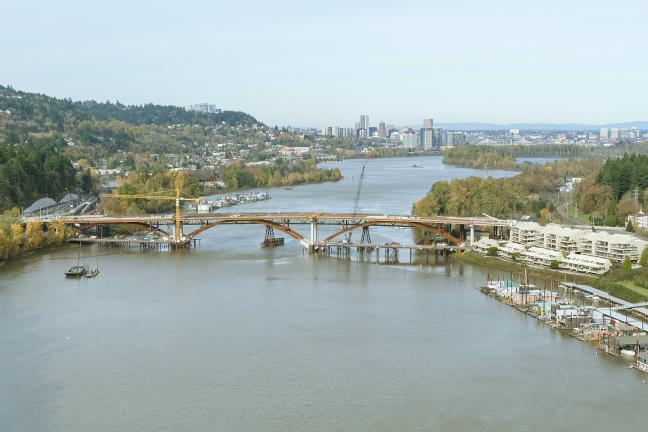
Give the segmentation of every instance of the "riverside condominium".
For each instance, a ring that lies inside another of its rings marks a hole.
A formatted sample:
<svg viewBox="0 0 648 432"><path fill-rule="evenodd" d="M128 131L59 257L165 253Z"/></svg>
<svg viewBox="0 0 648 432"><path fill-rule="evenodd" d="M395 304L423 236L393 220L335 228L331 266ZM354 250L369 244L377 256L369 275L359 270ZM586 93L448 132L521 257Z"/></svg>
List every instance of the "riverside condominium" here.
<svg viewBox="0 0 648 432"><path fill-rule="evenodd" d="M603 231L599 232L594 232L588 229L574 229L554 224L542 226L534 222L518 222L511 227L510 241L516 243L521 244L528 248L534 246L561 252L565 255L572 253L579 253L608 259L619 262L627 258L634 262L638 261L642 252L648 243L632 235L626 234L614 234Z"/></svg>

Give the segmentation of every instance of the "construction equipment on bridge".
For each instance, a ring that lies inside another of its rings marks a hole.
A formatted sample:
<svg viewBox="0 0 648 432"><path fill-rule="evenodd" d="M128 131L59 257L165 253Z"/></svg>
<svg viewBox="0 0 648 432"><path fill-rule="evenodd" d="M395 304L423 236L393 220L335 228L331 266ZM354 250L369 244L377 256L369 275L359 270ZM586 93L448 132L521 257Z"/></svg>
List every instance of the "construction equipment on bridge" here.
<svg viewBox="0 0 648 432"><path fill-rule="evenodd" d="M365 169L369 159L366 159L362 166L362 168L357 188L355 196L353 214L353 221L359 212L359 203L361 195L363 181L365 176ZM352 235L352 229L345 236L345 243L351 243ZM365 238L365 233L363 228L363 238ZM370 237L368 242L370 244Z"/></svg>
<svg viewBox="0 0 648 432"><path fill-rule="evenodd" d="M184 185L185 177L181 175L177 175L175 181L175 196L167 196L148 194L136 194L132 195L120 194L105 194L101 197L111 198L130 199L168 200L175 200L175 222L174 243L177 248L183 245L181 213L180 202L183 201L189 201L200 202L203 198L195 197L181 197L181 190Z"/></svg>

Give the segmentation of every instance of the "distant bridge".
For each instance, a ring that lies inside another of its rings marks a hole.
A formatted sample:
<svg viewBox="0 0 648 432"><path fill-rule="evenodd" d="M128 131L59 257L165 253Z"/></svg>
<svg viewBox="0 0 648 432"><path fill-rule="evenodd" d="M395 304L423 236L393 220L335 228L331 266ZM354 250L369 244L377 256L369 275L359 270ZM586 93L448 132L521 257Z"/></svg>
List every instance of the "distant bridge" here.
<svg viewBox="0 0 648 432"><path fill-rule="evenodd" d="M168 238L168 242L175 247L183 247L189 244L202 232L221 225L261 225L266 227L266 233L277 230L298 241L310 251L316 251L318 247L336 243L339 237L355 229L362 229L364 239L370 227L407 227L421 230L446 239L448 243L458 246L468 240L472 245L475 228L497 231L509 228L509 221L488 217L431 216L426 217L380 214L320 213L278 212L280 213L265 213L200 213L144 215L100 215L60 216L25 218L25 222L33 220L46 224L53 221L60 221L80 231L93 227L108 225L136 225L153 232L157 232ZM337 226L333 233L322 239L319 238L319 226ZM293 225L310 225L310 233L308 237L293 229ZM179 233L169 227L180 226ZM185 232L184 226L193 228L189 232Z"/></svg>

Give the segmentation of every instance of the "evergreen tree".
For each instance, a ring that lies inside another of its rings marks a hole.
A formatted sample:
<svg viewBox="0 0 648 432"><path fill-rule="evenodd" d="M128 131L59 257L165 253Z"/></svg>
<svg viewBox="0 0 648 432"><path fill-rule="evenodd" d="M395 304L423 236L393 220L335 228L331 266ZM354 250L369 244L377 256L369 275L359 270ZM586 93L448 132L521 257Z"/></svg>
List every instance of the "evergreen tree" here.
<svg viewBox="0 0 648 432"><path fill-rule="evenodd" d="M626 257L623 262L623 271L626 273L630 273L632 269L632 264L631 260L627 257Z"/></svg>
<svg viewBox="0 0 648 432"><path fill-rule="evenodd" d="M606 221L606 225L609 226L617 226L617 211L616 202L613 198L609 203L608 205Z"/></svg>
<svg viewBox="0 0 648 432"><path fill-rule="evenodd" d="M646 247L643 251L640 258L639 264L644 267L648 267L648 247Z"/></svg>
<svg viewBox="0 0 648 432"><path fill-rule="evenodd" d="M633 220L629 220L626 227L626 231L629 232L634 233L635 231L632 221Z"/></svg>

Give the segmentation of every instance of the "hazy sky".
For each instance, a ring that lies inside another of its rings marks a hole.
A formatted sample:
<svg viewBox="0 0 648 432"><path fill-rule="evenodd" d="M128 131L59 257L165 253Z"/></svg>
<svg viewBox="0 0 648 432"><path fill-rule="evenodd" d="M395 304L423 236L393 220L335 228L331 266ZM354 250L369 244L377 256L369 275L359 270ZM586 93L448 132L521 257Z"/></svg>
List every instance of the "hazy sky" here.
<svg viewBox="0 0 648 432"><path fill-rule="evenodd" d="M20 89L76 99L119 100L125 103L187 104L208 101L220 107L246 111L270 125L322 126L331 125L352 126L362 112L370 115L372 125L381 119L394 124L415 124L429 116L440 122L474 121L497 122L599 122L648 120L648 1L549 0L345 1L142 1L0 1L0 82Z"/></svg>

